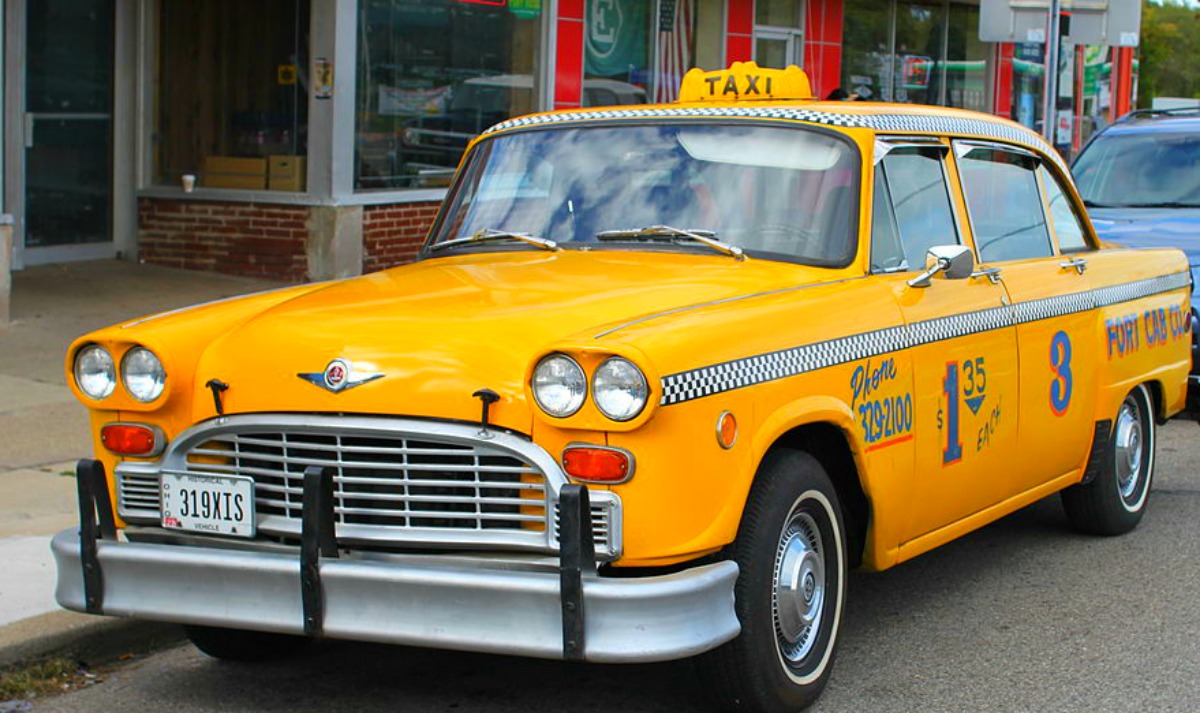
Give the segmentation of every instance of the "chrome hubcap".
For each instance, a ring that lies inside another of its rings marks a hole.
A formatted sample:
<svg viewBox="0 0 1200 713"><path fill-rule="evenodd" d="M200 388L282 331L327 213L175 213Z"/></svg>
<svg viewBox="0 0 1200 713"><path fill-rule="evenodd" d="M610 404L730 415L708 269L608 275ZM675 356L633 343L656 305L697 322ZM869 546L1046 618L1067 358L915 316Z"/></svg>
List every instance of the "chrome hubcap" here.
<svg viewBox="0 0 1200 713"><path fill-rule="evenodd" d="M1135 497L1139 484L1143 455L1143 442L1142 421L1138 404L1132 399L1126 399L1118 413L1114 436L1115 450L1114 457L1118 489L1122 498L1127 501Z"/></svg>
<svg viewBox="0 0 1200 713"><path fill-rule="evenodd" d="M801 661L808 655L818 637L821 618L825 604L826 586L822 539L816 523L807 513L794 513L783 532L775 563L774 609L776 631L783 656L791 662Z"/></svg>

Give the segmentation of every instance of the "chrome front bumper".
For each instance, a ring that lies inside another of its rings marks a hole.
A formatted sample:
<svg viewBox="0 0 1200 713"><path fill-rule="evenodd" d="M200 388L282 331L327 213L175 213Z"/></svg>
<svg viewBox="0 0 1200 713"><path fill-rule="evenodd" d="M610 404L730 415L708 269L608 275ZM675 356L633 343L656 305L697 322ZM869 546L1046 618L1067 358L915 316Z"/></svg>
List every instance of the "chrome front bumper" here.
<svg viewBox="0 0 1200 713"><path fill-rule="evenodd" d="M407 555L377 559L323 559L320 569L324 601L323 635L334 638L552 658L563 657L560 579L554 567L528 568L512 565L492 568L456 566L451 559ZM102 614L193 624L297 634L305 633L299 558L283 554L99 540L96 554L103 575ZM582 659L599 662L629 662L671 660L698 654L735 637L740 629L733 607L737 565L731 562L718 562L667 575L635 578L584 577L582 583L586 646ZM58 571L56 599L65 608L86 612L80 536L76 529L60 532L51 543Z"/></svg>
<svg viewBox="0 0 1200 713"><path fill-rule="evenodd" d="M664 575L643 577L601 577L597 572L587 488L568 484L559 489L560 518L558 558L392 554L339 547L335 535L332 469L312 466L304 474L301 547L230 549L218 540L159 542L131 541L116 530L105 470L97 460L80 460L76 470L81 528L60 532L51 543L58 574L56 597L61 606L77 611L230 628L475 651L603 662L663 661L695 655L734 638L741 629L734 610L734 588L739 568L728 560Z"/></svg>

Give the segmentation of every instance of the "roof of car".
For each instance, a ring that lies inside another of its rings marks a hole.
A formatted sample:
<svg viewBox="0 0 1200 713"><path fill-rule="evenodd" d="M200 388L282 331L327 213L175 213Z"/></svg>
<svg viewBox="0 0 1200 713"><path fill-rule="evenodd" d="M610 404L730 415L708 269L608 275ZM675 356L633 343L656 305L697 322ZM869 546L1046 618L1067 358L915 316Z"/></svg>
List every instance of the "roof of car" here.
<svg viewBox="0 0 1200 713"><path fill-rule="evenodd" d="M1065 170L1061 157L1039 134L1017 123L998 116L954 108L880 102L797 100L747 100L728 102L679 102L671 104L632 105L573 109L517 117L501 122L485 131L484 136L507 130L556 124L591 123L596 121L689 118L754 118L794 120L844 128L863 128L886 134L926 133L970 136L1019 144L1047 155Z"/></svg>
<svg viewBox="0 0 1200 713"><path fill-rule="evenodd" d="M1200 133L1200 107L1168 110L1138 110L1124 116L1103 131L1106 133L1150 133L1155 132Z"/></svg>

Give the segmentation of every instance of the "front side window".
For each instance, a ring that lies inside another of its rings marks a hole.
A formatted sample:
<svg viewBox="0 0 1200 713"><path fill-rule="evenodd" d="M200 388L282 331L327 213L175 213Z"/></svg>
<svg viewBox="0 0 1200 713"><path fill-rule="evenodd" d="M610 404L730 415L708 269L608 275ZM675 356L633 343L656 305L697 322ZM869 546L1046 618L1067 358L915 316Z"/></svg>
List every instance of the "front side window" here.
<svg viewBox="0 0 1200 713"><path fill-rule="evenodd" d="M504 119L538 110L537 64L542 10L525 4L469 3L450 0L359 0L356 114L355 189L383 189L446 186L469 141L486 128Z"/></svg>
<svg viewBox="0 0 1200 713"><path fill-rule="evenodd" d="M931 246L959 244L942 161L944 147L904 147L891 150L877 167L872 234L872 269L877 271L916 270L924 268L926 254Z"/></svg>
<svg viewBox="0 0 1200 713"><path fill-rule="evenodd" d="M1080 155L1072 170L1080 193L1086 204L1093 207L1200 207L1200 135L1158 132L1148 133L1111 133L1100 136Z"/></svg>
<svg viewBox="0 0 1200 713"><path fill-rule="evenodd" d="M807 129L691 123L534 130L501 135L481 144L473 154L449 200L430 247L436 251L438 243L512 231L553 240L567 248L712 250L673 230L699 233L764 257L831 266L846 265L854 256L859 184L856 151L848 140ZM502 247L528 247L516 239ZM491 239L478 245L499 245Z"/></svg>
<svg viewBox="0 0 1200 713"><path fill-rule="evenodd" d="M1005 149L958 144L959 160L958 166L980 262L988 262L1043 257L1053 254L1046 219L1035 173L1039 164L1037 159L1024 153Z"/></svg>

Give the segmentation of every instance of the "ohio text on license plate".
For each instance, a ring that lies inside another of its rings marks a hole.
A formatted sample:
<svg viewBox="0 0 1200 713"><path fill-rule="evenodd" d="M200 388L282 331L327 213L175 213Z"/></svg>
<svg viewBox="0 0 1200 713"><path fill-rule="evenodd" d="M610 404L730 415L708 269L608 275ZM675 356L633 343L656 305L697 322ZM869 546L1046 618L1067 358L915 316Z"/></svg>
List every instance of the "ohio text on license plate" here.
<svg viewBox="0 0 1200 713"><path fill-rule="evenodd" d="M254 537L254 483L250 477L162 473L161 481L162 524L164 528L196 532L247 537Z"/></svg>

